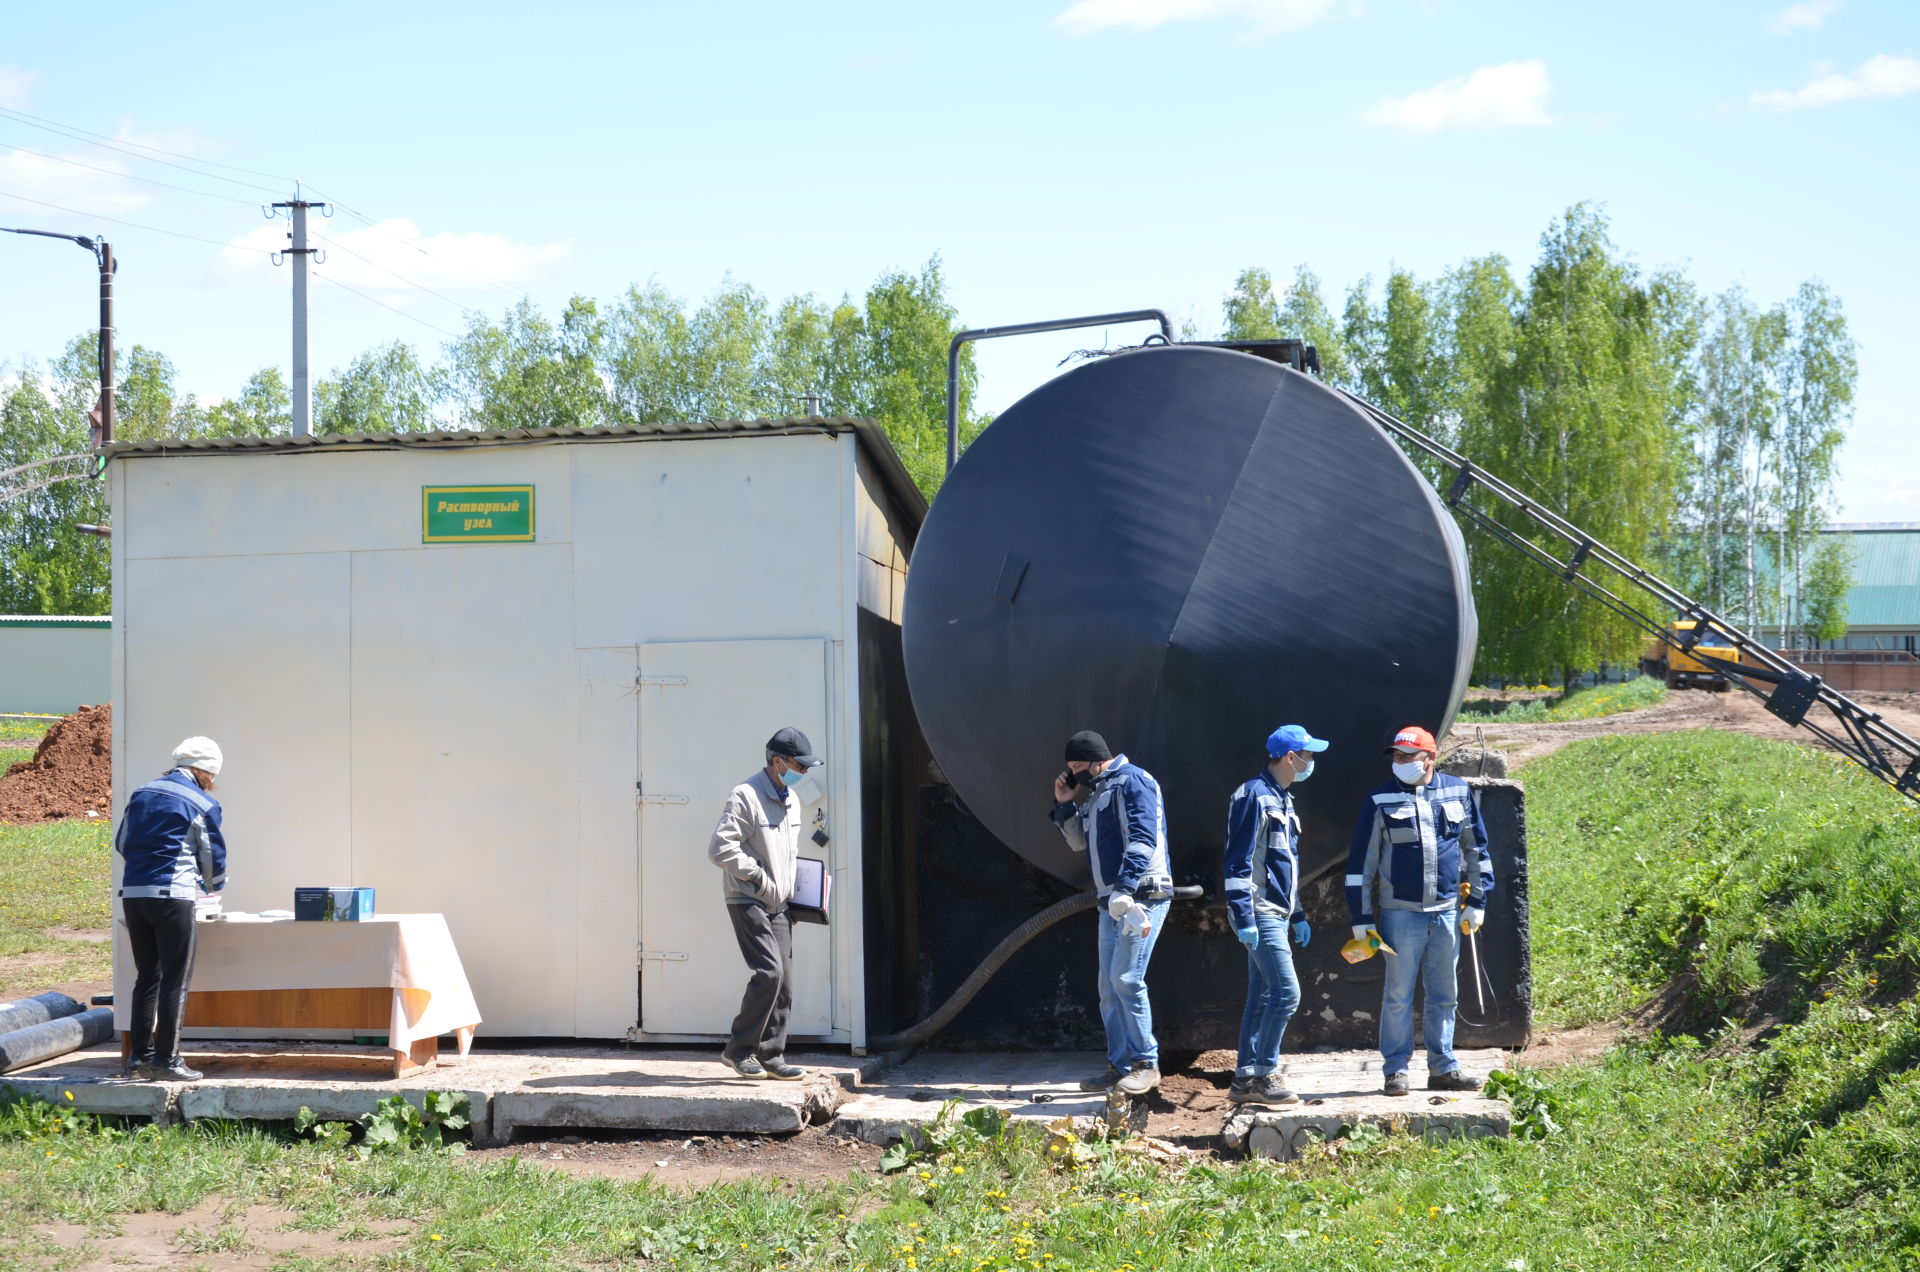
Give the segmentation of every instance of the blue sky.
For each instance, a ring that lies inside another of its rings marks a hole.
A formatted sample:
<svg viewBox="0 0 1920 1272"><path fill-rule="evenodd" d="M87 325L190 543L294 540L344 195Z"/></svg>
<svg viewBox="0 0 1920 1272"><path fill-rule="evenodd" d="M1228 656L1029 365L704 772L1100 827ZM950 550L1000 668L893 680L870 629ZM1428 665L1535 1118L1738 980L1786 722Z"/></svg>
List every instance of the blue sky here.
<svg viewBox="0 0 1920 1272"><path fill-rule="evenodd" d="M384 305L316 283L312 310L316 373L394 337L435 353L468 305L495 313L523 292L553 311L575 291L605 300L649 278L695 300L729 274L770 294L861 292L879 272L942 257L963 321L982 325L1158 305L1210 332L1238 269L1312 264L1334 300L1356 278L1401 266L1428 277L1469 256L1499 250L1524 269L1550 219L1580 199L1604 203L1618 244L1646 268L1681 266L1709 292L1740 284L1765 304L1818 277L1840 293L1862 350L1856 420L1842 463L1842 518L1920 521L1920 216L1920 6L1907 0L1588 5L1415 0L988 0L958 9L920 5L344 3L292 10L201 0L191 6L105 3L80 22L56 5L13 6L0 36L0 106L78 132L190 156L183 172L0 112L0 191L84 212L82 216L0 196L0 223L108 236L121 254L119 337L166 351L190 392L225 397L259 366L288 363L287 276L261 253L281 230L258 211L297 178L382 227L341 213L318 228L334 241L321 272ZM0 235L0 360L47 359L95 318L87 258L71 245ZM1098 332L983 345L984 406L1002 409ZM132 175L229 196L227 202L128 179Z"/></svg>

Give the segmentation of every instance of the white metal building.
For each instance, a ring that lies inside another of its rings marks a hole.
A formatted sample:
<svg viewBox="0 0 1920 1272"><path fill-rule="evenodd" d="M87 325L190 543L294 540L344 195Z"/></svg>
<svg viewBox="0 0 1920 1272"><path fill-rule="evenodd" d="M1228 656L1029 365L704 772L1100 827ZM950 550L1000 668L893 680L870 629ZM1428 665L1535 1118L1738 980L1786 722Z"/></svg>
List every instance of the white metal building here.
<svg viewBox="0 0 1920 1272"><path fill-rule="evenodd" d="M877 427L853 420L786 420L666 427L138 443L114 448L112 464L116 798L163 769L171 744L190 733L213 736L227 752L219 787L231 853L228 909L289 907L296 885L372 885L381 910L445 912L491 1035L690 1040L724 1036L746 977L704 849L727 790L762 764L764 741L784 724L804 729L828 765L805 797L835 875L833 926L797 925L794 1036L864 1046L867 1030L867 876L899 876L880 809L904 803L871 787L911 765L880 748L903 745L911 708L871 700L892 691L907 554L926 505Z"/></svg>
<svg viewBox="0 0 1920 1272"><path fill-rule="evenodd" d="M12 712L65 715L82 705L94 705L108 701L111 690L111 619L104 616L0 616L0 712Z"/></svg>

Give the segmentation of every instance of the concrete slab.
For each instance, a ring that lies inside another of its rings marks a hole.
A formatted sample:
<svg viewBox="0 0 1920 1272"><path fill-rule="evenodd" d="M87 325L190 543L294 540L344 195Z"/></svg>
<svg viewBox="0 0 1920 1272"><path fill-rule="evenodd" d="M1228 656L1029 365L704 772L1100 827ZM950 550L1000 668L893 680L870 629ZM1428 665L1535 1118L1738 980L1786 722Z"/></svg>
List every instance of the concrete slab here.
<svg viewBox="0 0 1920 1272"><path fill-rule="evenodd" d="M884 1146L908 1133L910 1129L932 1122L945 1102L958 1099L970 1104L993 1104L1019 1120L1041 1123L1065 1116L1087 1117L1104 1116L1106 1105L1104 1094L1079 1092L1077 1082L1106 1068L1105 1056L1093 1052L930 1054L917 1055L890 1070L842 1104L832 1125L833 1132Z"/></svg>
<svg viewBox="0 0 1920 1272"><path fill-rule="evenodd" d="M1300 1104L1269 1109L1246 1108L1223 1120L1223 1134L1229 1149L1275 1157L1293 1157L1313 1137L1331 1138L1343 1128L1367 1121L1391 1132L1506 1136L1511 1122L1507 1104L1471 1094L1427 1092L1425 1066L1416 1059L1411 1076L1415 1089L1408 1097L1384 1097L1378 1052L1334 1052L1289 1056L1282 1065L1287 1085L1303 1098ZM833 1132L884 1145L933 1120L946 1100L1000 1106L1017 1120L1043 1123L1063 1116L1104 1117L1106 1099L1077 1091L1077 1080L1104 1067L1104 1058L1095 1053L923 1054L907 1060L840 1106ZM1505 1056L1499 1050L1460 1053L1469 1073L1482 1078Z"/></svg>
<svg viewBox="0 0 1920 1272"><path fill-rule="evenodd" d="M436 1068L395 1079L385 1052L372 1048L309 1042L252 1043L191 1041L186 1058L207 1075L196 1084L120 1081L118 1051L104 1047L77 1052L0 1079L35 1096L91 1112L154 1118L291 1120L303 1106L326 1119L351 1120L367 1113L381 1100L398 1093L417 1105L431 1091L462 1091L470 1096L476 1143L505 1143L524 1128L553 1128L779 1134L828 1120L847 1094L887 1067L892 1058L805 1054L790 1057L812 1072L803 1082L749 1081L731 1073L712 1050L561 1046L500 1051L479 1048L466 1058L445 1058Z"/></svg>
<svg viewBox="0 0 1920 1272"><path fill-rule="evenodd" d="M1302 1103L1276 1107L1244 1106L1227 1117L1222 1129L1222 1142L1229 1150L1281 1160L1293 1160L1311 1143L1334 1139L1345 1129L1366 1123L1388 1132L1443 1137L1507 1137L1512 1123L1508 1104L1470 1092L1432 1092L1424 1089L1428 1076L1423 1057L1416 1057L1409 1067L1411 1093L1395 1098L1380 1093L1384 1079L1378 1052L1330 1052L1285 1056L1281 1070L1286 1087L1301 1096ZM1504 1059L1504 1051L1458 1051L1465 1072L1481 1080Z"/></svg>

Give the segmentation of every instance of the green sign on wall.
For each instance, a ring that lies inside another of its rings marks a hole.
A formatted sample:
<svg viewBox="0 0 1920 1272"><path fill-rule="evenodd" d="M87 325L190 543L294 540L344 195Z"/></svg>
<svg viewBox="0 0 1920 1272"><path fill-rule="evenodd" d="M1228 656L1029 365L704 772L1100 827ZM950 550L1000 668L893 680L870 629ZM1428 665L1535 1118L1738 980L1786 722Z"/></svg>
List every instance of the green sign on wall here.
<svg viewBox="0 0 1920 1272"><path fill-rule="evenodd" d="M480 542L523 542L535 539L534 492L533 485L490 485L480 486L423 487L423 543Z"/></svg>

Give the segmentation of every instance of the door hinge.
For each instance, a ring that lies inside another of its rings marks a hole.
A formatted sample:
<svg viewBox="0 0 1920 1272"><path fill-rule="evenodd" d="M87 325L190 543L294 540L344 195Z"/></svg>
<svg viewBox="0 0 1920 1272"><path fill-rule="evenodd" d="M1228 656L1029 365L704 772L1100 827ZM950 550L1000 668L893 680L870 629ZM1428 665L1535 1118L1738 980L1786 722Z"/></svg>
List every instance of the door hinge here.
<svg viewBox="0 0 1920 1272"><path fill-rule="evenodd" d="M678 962L689 962L689 956L686 952L670 951L647 951L643 945L636 945L636 964L642 964L647 961Z"/></svg>
<svg viewBox="0 0 1920 1272"><path fill-rule="evenodd" d="M636 675L636 685L643 686L683 686L687 684L689 679L685 676L667 675L643 675Z"/></svg>

